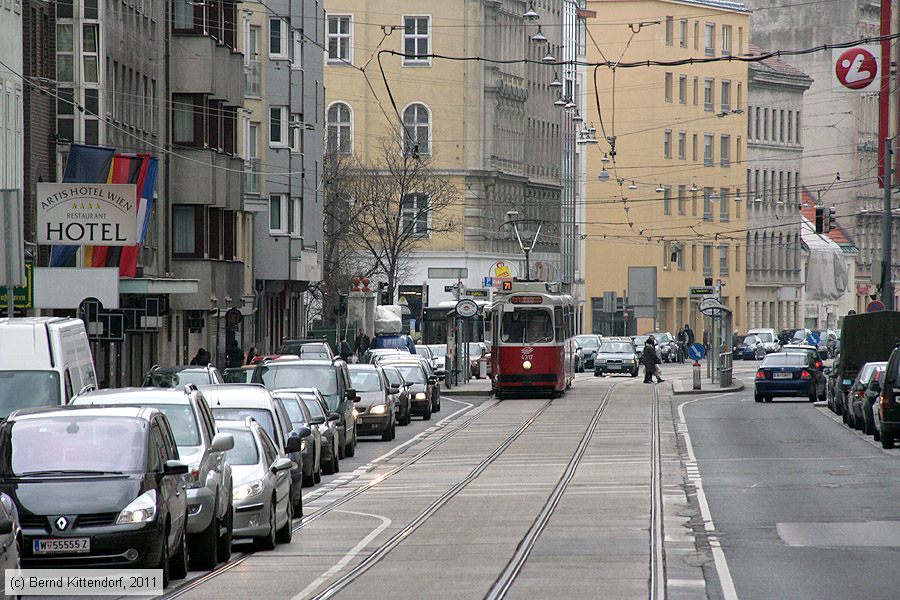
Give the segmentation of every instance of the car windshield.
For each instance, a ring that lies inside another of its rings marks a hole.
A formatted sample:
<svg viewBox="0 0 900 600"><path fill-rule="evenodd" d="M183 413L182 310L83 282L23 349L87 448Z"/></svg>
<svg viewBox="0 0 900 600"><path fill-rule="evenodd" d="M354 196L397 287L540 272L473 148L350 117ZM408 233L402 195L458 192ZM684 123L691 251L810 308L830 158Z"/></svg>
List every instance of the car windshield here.
<svg viewBox="0 0 900 600"><path fill-rule="evenodd" d="M26 475L30 473L48 471L74 472L83 471L122 473L140 473L145 470L146 450L149 422L139 418L68 414L66 415L17 421L13 424L9 435L5 435L0 452L2 459L0 469L4 474Z"/></svg>
<svg viewBox="0 0 900 600"><path fill-rule="evenodd" d="M551 313L543 309L517 309L512 312L504 312L501 323L501 341L505 343L516 344L545 343L553 341L553 326Z"/></svg>
<svg viewBox="0 0 900 600"><path fill-rule="evenodd" d="M426 382L424 373L421 367L414 366L410 365L411 366L398 366L397 368L401 373L406 381L412 383L423 384Z"/></svg>
<svg viewBox="0 0 900 600"><path fill-rule="evenodd" d="M392 385L402 385L402 379L398 371L391 367L385 367L383 370L388 381Z"/></svg>
<svg viewBox="0 0 900 600"><path fill-rule="evenodd" d="M326 416L324 411L320 403L315 399L310 398L308 399L304 399L304 402L310 413L313 418L323 418Z"/></svg>
<svg viewBox="0 0 900 600"><path fill-rule="evenodd" d="M43 406L61 405L60 394L60 379L58 373L51 371L0 371L0 418L5 418L15 410Z"/></svg>
<svg viewBox="0 0 900 600"><path fill-rule="evenodd" d="M374 392L383 390L381 379L378 374L374 369L370 370L352 369L350 373L351 384L357 392Z"/></svg>
<svg viewBox="0 0 900 600"><path fill-rule="evenodd" d="M584 348L597 348L601 346L597 338L593 336L576 336L575 339L580 346Z"/></svg>
<svg viewBox="0 0 900 600"><path fill-rule="evenodd" d="M669 333L665 332L658 332L649 334L653 336L658 343L665 343L669 341L674 338Z"/></svg>
<svg viewBox="0 0 900 600"><path fill-rule="evenodd" d="M211 410L215 419L220 420L244 421L247 417L251 417L259 423L272 439L277 439L275 435L275 429L273 417L270 411L263 409L241 408L232 408L216 407Z"/></svg>
<svg viewBox="0 0 900 600"><path fill-rule="evenodd" d="M637 347L642 347L646 342L649 338L649 336L643 335L641 336L636 336L633 340L634 345Z"/></svg>
<svg viewBox="0 0 900 600"><path fill-rule="evenodd" d="M226 369L222 374L225 383L250 383L252 378L253 369L235 368Z"/></svg>
<svg viewBox="0 0 900 600"><path fill-rule="evenodd" d="M316 388L324 395L337 395L337 380L335 368L330 366L308 365L270 365L258 367L261 372L261 381L267 389L300 388Z"/></svg>
<svg viewBox="0 0 900 600"><path fill-rule="evenodd" d="M288 397L280 396L279 398L287 413L289 419L293 425L307 425L307 420L299 404L299 401L294 397Z"/></svg>
<svg viewBox="0 0 900 600"><path fill-rule="evenodd" d="M432 354L433 352L434 357L441 358L445 357L447 351L445 345L437 345L435 346L431 346Z"/></svg>
<svg viewBox="0 0 900 600"><path fill-rule="evenodd" d="M234 445L232 449L226 451L225 455L225 459L229 464L234 466L241 465L254 465L259 463L259 454L253 432L247 429L230 429L226 431L233 435L234 441Z"/></svg>
<svg viewBox="0 0 900 600"><path fill-rule="evenodd" d="M143 386L148 387L173 388L180 388L190 383L197 385L207 385L211 383L209 375L206 370L193 371L189 370L184 371L170 372L155 371L148 373Z"/></svg>
<svg viewBox="0 0 900 600"><path fill-rule="evenodd" d="M766 357L761 364L762 367L800 367L808 365L808 357L795 353L793 354L771 354Z"/></svg>
<svg viewBox="0 0 900 600"><path fill-rule="evenodd" d="M770 332L759 332L761 333L754 334L764 343L770 343L774 341L774 335Z"/></svg>
<svg viewBox="0 0 900 600"><path fill-rule="evenodd" d="M799 330L794 333L792 337L792 341L801 341L805 340L810 332L803 330Z"/></svg>
<svg viewBox="0 0 900 600"><path fill-rule="evenodd" d="M484 350L482 346L478 343L469 343L468 347L469 355L471 359L475 359L480 358L483 354Z"/></svg>
<svg viewBox="0 0 900 600"><path fill-rule="evenodd" d="M427 347L420 346L416 346L415 348L418 355L425 358L431 358L432 355Z"/></svg>
<svg viewBox="0 0 900 600"><path fill-rule="evenodd" d="M870 381L875 370L877 365L873 363L866 363L862 368L859 373L857 377L857 381L865 386Z"/></svg>
<svg viewBox="0 0 900 600"><path fill-rule="evenodd" d="M634 353L634 348L630 342L604 342L600 347L600 353Z"/></svg>
<svg viewBox="0 0 900 600"><path fill-rule="evenodd" d="M199 429L194 412L190 405L178 404L153 405L166 415L171 427L177 446L181 447L186 446L199 446L200 442Z"/></svg>

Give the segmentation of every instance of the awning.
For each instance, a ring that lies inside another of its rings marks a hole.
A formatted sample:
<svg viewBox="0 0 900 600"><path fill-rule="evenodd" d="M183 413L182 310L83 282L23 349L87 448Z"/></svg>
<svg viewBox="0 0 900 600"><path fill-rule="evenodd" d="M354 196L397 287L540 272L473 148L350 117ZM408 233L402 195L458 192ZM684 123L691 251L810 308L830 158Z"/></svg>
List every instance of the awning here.
<svg viewBox="0 0 900 600"><path fill-rule="evenodd" d="M199 287L199 280L193 279L149 278L121 278L119 281L119 294L126 294L149 295L173 294L194 294L198 293Z"/></svg>

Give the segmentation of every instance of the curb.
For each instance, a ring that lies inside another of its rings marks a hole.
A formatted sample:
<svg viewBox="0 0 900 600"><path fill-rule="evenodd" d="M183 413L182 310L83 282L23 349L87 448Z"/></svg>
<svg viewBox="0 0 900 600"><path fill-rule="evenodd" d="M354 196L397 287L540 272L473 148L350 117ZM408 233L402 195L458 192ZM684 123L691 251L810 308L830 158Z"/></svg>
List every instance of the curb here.
<svg viewBox="0 0 900 600"><path fill-rule="evenodd" d="M737 382L726 388L717 387L713 388L705 388L700 390L688 389L676 390L673 383L673 395L692 395L715 394L720 394L736 392L744 390L745 386L743 382Z"/></svg>

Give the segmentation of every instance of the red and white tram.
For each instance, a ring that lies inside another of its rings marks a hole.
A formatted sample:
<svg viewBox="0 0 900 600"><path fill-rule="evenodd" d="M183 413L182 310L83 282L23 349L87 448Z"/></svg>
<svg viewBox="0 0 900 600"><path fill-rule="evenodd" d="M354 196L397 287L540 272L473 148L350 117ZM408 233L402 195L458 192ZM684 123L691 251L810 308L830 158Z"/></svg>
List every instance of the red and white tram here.
<svg viewBox="0 0 900 600"><path fill-rule="evenodd" d="M496 294L492 307L492 387L497 397L501 399L512 395L540 395L561 396L571 385L575 374L574 307L572 298L559 292L558 284L543 282L515 282L507 289Z"/></svg>

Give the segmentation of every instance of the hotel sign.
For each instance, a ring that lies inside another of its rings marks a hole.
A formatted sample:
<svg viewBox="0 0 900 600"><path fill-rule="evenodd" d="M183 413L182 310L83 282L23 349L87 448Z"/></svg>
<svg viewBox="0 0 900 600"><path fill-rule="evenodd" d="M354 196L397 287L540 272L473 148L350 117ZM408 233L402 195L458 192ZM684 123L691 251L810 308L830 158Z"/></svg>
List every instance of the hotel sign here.
<svg viewBox="0 0 900 600"><path fill-rule="evenodd" d="M132 184L54 183L40 183L37 187L37 226L39 243L53 245L71 245L132 246L137 243L137 224L138 208L136 200L136 186Z"/></svg>

